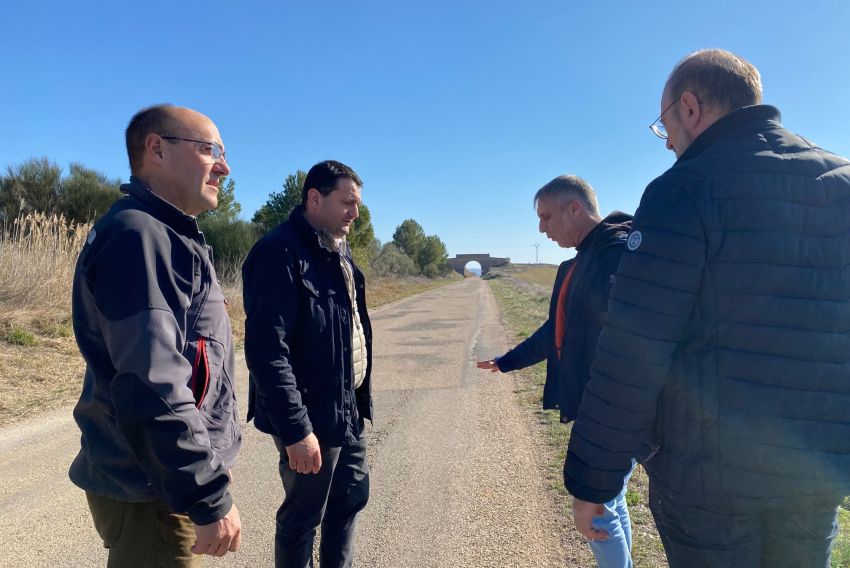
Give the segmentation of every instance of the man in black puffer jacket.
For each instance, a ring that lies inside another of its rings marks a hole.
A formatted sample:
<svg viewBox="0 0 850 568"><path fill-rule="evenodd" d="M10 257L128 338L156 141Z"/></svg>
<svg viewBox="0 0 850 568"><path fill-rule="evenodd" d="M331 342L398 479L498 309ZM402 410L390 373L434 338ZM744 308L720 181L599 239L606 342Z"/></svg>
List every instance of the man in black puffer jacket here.
<svg viewBox="0 0 850 568"><path fill-rule="evenodd" d="M650 505L671 566L826 566L837 530L836 509L850 487L850 163L783 129L777 108L761 104L761 79L754 66L727 51L706 49L684 58L673 71L663 91L660 120L652 128L679 157L674 166L649 185L642 198L611 295L609 310L571 440L565 470L565 485L575 497L583 532L589 530L593 506L615 496L633 455L643 459L650 477Z"/></svg>
<svg viewBox="0 0 850 568"><path fill-rule="evenodd" d="M615 211L603 219L600 215L595 193L587 182L573 174L555 178L540 189L535 196L534 201L540 222L539 229L563 248L576 248L576 257L563 262L558 269L550 303L549 318L535 333L504 355L493 360L479 362L477 367L497 372L511 372L547 360L547 373L543 396L543 408L560 410L562 422L570 422L577 416L582 393L589 378L598 338L608 305L608 298L631 225L631 215ZM593 525L596 532L588 537L599 568L631 568L631 525L625 498L628 475L627 471L620 479L620 490L600 507Z"/></svg>

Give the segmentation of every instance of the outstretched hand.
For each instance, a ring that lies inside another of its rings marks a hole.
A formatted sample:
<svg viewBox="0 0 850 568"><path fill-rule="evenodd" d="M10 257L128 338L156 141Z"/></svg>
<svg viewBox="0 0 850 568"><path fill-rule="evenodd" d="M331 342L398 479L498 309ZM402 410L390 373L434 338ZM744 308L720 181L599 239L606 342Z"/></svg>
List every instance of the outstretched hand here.
<svg viewBox="0 0 850 568"><path fill-rule="evenodd" d="M492 372L500 372L500 369L497 363L495 358L491 360L483 361L478 361L476 364L477 368L486 370L490 370Z"/></svg>
<svg viewBox="0 0 850 568"><path fill-rule="evenodd" d="M574 521L577 531L589 540L594 541L605 541L608 537L607 532L597 529L592 526L593 517L604 515L604 508L602 504L598 504L587 502L574 498L572 508Z"/></svg>

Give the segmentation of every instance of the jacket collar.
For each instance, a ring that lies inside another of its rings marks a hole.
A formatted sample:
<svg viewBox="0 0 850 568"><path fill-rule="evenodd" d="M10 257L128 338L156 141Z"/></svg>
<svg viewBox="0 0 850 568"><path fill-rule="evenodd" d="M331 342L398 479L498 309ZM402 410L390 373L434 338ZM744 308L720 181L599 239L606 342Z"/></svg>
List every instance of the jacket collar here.
<svg viewBox="0 0 850 568"><path fill-rule="evenodd" d="M677 161L677 163L693 158L718 139L733 134L740 134L746 132L757 132L763 130L768 123L774 123L770 126L781 127L781 115L779 109L770 105L755 105L740 108L724 116L711 125L696 138Z"/></svg>
<svg viewBox="0 0 850 568"><path fill-rule="evenodd" d="M586 250L594 248L598 245L606 245L617 240L625 240L630 230L631 215L618 211L614 211L607 216L590 231L576 248L577 255Z"/></svg>
<svg viewBox="0 0 850 568"><path fill-rule="evenodd" d="M187 215L173 205L152 192L142 181L131 175L129 182L120 186L120 190L144 204L152 215L164 223L181 232L186 233L193 237L202 236L195 217Z"/></svg>
<svg viewBox="0 0 850 568"><path fill-rule="evenodd" d="M291 213L289 219L305 241L312 244L314 243L321 249L327 252L340 254L346 257L350 257L350 247L345 239L343 241L339 250L337 250L329 244L334 241L327 231L315 229L307 220L304 214L304 209L303 205L298 205Z"/></svg>

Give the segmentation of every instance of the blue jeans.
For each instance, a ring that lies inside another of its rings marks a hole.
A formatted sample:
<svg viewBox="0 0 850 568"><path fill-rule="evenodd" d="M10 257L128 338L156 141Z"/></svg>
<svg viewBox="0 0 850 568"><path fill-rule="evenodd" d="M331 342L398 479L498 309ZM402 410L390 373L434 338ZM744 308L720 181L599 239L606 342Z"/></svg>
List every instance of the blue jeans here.
<svg viewBox="0 0 850 568"><path fill-rule="evenodd" d="M658 489L657 484L650 480L650 507L671 568L828 568L831 550L838 532L837 511L842 497L814 497L801 498L792 504L776 507L732 503L724 506L696 506L679 503Z"/></svg>
<svg viewBox="0 0 850 568"><path fill-rule="evenodd" d="M605 531L609 537L603 541L588 541L599 568L632 568L631 549L632 544L631 525L626 500L627 487L632 471L625 477L622 490L615 498L604 504L605 513L601 516L595 517L592 522L593 527Z"/></svg>

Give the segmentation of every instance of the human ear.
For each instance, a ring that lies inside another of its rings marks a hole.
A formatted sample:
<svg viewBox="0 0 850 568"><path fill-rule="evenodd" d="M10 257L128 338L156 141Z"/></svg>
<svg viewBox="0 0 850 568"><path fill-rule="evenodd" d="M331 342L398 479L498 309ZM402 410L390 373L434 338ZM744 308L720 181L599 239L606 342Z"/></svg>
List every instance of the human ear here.
<svg viewBox="0 0 850 568"><path fill-rule="evenodd" d="M307 205L313 207L318 207L320 192L315 188L309 188L307 195Z"/></svg>
<svg viewBox="0 0 850 568"><path fill-rule="evenodd" d="M699 123L702 113L700 102L694 93L685 90L680 97L681 111L680 116L682 121L687 125L692 127Z"/></svg>
<svg viewBox="0 0 850 568"><path fill-rule="evenodd" d="M162 142L162 138L158 134L150 133L145 137L145 150L153 155L154 159L160 161L163 159Z"/></svg>

